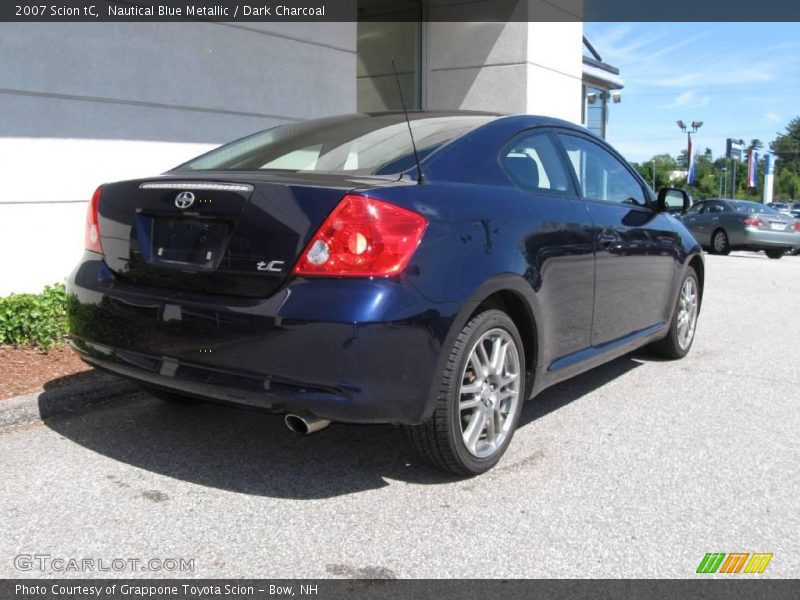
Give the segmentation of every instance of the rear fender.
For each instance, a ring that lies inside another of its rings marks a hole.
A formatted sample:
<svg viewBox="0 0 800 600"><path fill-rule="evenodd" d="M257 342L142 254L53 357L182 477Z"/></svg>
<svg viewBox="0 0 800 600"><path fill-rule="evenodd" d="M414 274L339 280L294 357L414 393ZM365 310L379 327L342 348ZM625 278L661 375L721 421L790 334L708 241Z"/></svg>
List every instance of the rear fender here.
<svg viewBox="0 0 800 600"><path fill-rule="evenodd" d="M534 342L534 357L526 356L527 372L527 388L531 397L538 391L536 371L541 363L539 349L543 347L539 329L535 324L540 322L540 308L535 294L529 283L519 275L508 273L496 275L487 280L474 290L462 305L460 310L453 318L436 364L435 374L428 397L428 402L420 422L428 421L434 410L445 368L456 339L480 305L497 292L511 292L519 297L528 311L533 328L530 333Z"/></svg>

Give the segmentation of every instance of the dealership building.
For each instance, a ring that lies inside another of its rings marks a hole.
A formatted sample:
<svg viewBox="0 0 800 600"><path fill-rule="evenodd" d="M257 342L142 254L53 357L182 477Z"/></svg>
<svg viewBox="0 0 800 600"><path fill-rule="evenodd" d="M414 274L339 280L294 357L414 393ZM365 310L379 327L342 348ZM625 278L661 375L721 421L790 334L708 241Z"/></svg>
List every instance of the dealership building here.
<svg viewBox="0 0 800 600"><path fill-rule="evenodd" d="M609 111L624 84L617 69L607 64L584 36L581 22L463 22L463 5L445 4L429 19L396 20L374 9L362 11L357 22L315 23L201 22L155 23L0 23L3 57L0 68L0 160L5 178L0 207L0 296L13 292L38 291L46 284L64 280L82 252L85 204L99 183L158 174L210 148L252 132L289 122L332 114L400 109L399 96L389 57L396 60L404 96L411 109L460 109L548 115L583 124L602 137L607 133Z"/></svg>

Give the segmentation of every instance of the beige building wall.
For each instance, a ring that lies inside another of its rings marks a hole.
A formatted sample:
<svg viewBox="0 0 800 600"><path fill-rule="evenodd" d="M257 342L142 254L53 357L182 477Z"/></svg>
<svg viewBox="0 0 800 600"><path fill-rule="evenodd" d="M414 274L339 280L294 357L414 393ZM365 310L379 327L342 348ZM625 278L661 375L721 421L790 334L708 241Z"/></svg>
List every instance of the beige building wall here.
<svg viewBox="0 0 800 600"><path fill-rule="evenodd" d="M237 24L193 22L189 23L58 23L1 23L2 57L0 64L0 167L4 192L0 201L0 294L40 290L43 285L63 281L82 254L85 205L99 183L158 174L210 148L249 133L294 120L356 111L356 23L257 23Z"/></svg>
<svg viewBox="0 0 800 600"><path fill-rule="evenodd" d="M427 63L426 68L427 107L431 109L461 109L511 113L539 114L561 118L577 123L581 122L583 27L582 22L480 22L480 14L486 3L439 0L430 8L431 22L426 25ZM549 6L537 0L507 2L510 17L545 15L552 17ZM462 22L471 11L474 22ZM458 18L459 22L447 22L448 18Z"/></svg>

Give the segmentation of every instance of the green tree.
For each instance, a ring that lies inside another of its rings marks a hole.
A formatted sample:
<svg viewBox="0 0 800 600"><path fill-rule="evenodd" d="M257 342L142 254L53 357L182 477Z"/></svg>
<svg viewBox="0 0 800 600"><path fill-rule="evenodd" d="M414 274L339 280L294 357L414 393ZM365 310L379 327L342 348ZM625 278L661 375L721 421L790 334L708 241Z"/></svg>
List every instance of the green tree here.
<svg viewBox="0 0 800 600"><path fill-rule="evenodd" d="M800 197L800 174L795 173L787 168L782 168L775 178L775 197L782 199L794 199Z"/></svg>
<svg viewBox="0 0 800 600"><path fill-rule="evenodd" d="M649 160L641 163L634 163L633 166L652 187L654 178L654 169L655 171L655 190L672 185L671 176L674 171L678 170L678 165L674 158L668 154L660 154L653 157Z"/></svg>
<svg viewBox="0 0 800 600"><path fill-rule="evenodd" d="M703 153L696 153L694 158L695 168L695 174L694 183L688 187L694 198L700 199L718 196L718 176L714 169L712 150L707 147Z"/></svg>
<svg viewBox="0 0 800 600"><path fill-rule="evenodd" d="M800 173L800 117L796 117L787 125L784 133L778 134L777 138L770 144L771 151L776 156L778 169L786 169L795 174Z"/></svg>
<svg viewBox="0 0 800 600"><path fill-rule="evenodd" d="M774 141L770 143L770 148L776 159L775 198L792 199L800 197L800 117L796 117L789 122L784 132L779 134Z"/></svg>
<svg viewBox="0 0 800 600"><path fill-rule="evenodd" d="M716 197L720 195L719 185L720 170L714 160L711 148L706 148L702 153L698 152L694 155L695 171L694 183L687 186L694 199L702 199ZM688 168L688 154L687 150L683 150L677 159L676 164L680 165L685 172ZM685 180L679 183L684 184Z"/></svg>

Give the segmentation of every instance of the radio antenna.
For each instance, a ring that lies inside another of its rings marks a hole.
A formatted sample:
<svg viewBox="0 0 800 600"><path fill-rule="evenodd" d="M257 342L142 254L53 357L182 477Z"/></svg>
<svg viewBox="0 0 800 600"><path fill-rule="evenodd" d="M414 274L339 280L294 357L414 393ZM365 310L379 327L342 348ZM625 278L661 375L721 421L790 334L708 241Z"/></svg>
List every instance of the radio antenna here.
<svg viewBox="0 0 800 600"><path fill-rule="evenodd" d="M417 167L418 175L418 184L424 183L425 179L419 155L417 149L410 121L405 103L398 73L394 58L391 56L391 61L396 82L403 111L407 125L411 141L413 151Z"/></svg>

